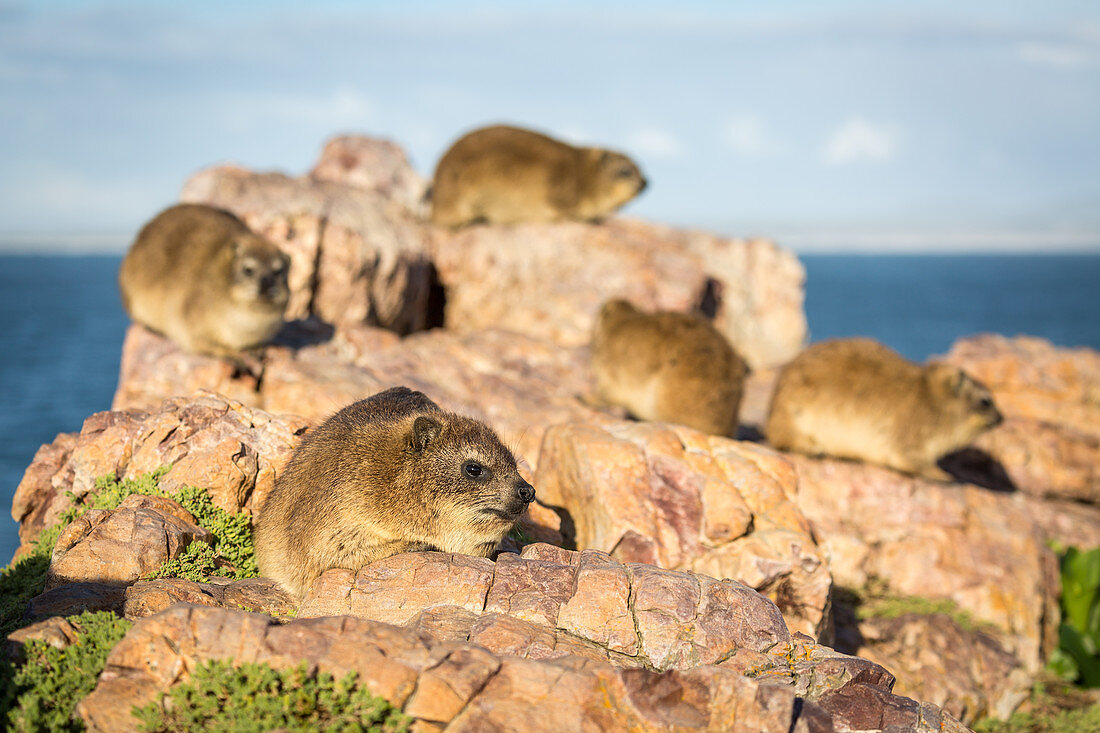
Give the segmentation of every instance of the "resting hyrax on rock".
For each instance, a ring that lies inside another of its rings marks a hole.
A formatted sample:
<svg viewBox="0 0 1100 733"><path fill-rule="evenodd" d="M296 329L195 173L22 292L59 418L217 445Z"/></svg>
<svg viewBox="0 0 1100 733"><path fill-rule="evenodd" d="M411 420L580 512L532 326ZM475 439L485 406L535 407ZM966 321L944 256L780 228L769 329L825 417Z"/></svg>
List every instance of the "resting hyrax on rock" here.
<svg viewBox="0 0 1100 733"><path fill-rule="evenodd" d="M479 222L503 224L568 220L595 221L607 216L633 198L645 188L646 182L635 163L621 153L593 147L575 147L539 133L510 126L492 126L470 132L455 142L438 163L431 188L432 221L440 226L457 227Z"/></svg>
<svg viewBox="0 0 1100 733"><path fill-rule="evenodd" d="M856 338L821 342L806 349L782 369L771 405L766 428L767 439L776 448L814 455L827 455L875 463L936 480L951 480L951 476L937 466L938 459L965 446L1002 420L988 389L957 368L943 364L917 365L871 339Z"/></svg>
<svg viewBox="0 0 1100 733"><path fill-rule="evenodd" d="M160 213L141 230L122 263L118 278L123 304L133 320L168 337L188 351L210 355L236 357L241 352L264 344L280 329L288 297L287 274L289 259L272 242L253 232L230 212L202 205L185 204L173 206Z"/></svg>
<svg viewBox="0 0 1100 733"><path fill-rule="evenodd" d="M735 433L747 366L722 334L702 316L671 312L644 313L625 300L615 299L604 304L597 318L592 341L592 367L599 399L627 408L634 417L646 420L678 423L707 433L730 436Z"/></svg>
<svg viewBox="0 0 1100 733"><path fill-rule="evenodd" d="M261 510L255 529L256 556L261 572L302 598L313 579L329 568L355 569L399 552L429 550L488 556L534 499L535 490L519 475L515 458L485 423L444 411L422 393L398 386L347 406L306 434Z"/></svg>

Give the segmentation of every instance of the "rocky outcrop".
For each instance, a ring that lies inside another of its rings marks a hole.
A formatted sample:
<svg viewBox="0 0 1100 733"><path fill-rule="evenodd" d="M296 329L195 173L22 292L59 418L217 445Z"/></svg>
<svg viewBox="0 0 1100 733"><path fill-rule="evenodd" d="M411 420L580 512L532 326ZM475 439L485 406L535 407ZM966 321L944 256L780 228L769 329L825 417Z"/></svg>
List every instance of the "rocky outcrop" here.
<svg viewBox="0 0 1100 733"><path fill-rule="evenodd" d="M970 723L983 718L1007 719L1030 693L1033 680L1016 657L1004 649L993 634L960 622L946 613L921 614L908 612L899 616L858 619L846 609L839 608L837 622L837 647L890 669L897 679L895 693L934 704L964 722Z"/></svg>
<svg viewBox="0 0 1100 733"><path fill-rule="evenodd" d="M518 455L535 465L544 430L550 425L573 420L600 420L602 415L582 401L589 388L586 351L562 349L542 341L502 330L490 330L460 335L439 329L401 339L382 329L361 326L342 329L329 341L299 348L269 347L260 384L252 376L222 372L221 377L207 386L272 413L291 413L318 421L354 401L392 386L405 385L425 392L442 407L481 419L491 424ZM132 325L124 348L120 384L115 400L116 409L150 409L169 396L188 393L197 385L185 378L168 385L164 379L164 362L195 364L196 370L212 374L211 357L184 354L164 338Z"/></svg>
<svg viewBox="0 0 1100 733"><path fill-rule="evenodd" d="M950 599L977 620L988 622L1003 632L1005 644L1032 673L1042 665L1056 642L1060 588L1056 560L1026 504L1015 496L960 484L943 484L905 476L888 469L850 462L790 455L799 475L799 504L829 560L829 567L837 584L861 589L873 578L897 595Z"/></svg>
<svg viewBox="0 0 1100 733"><path fill-rule="evenodd" d="M796 257L765 240L736 240L617 218L600 225L573 222L468 228L458 232L434 229L423 218L423 184L394 144L360 137L343 137L330 141L312 173L303 179L224 166L199 172L183 187L182 201L228 208L291 255L289 319L300 319L312 315L338 327L367 323L405 334L443 323L460 333L499 327L569 347L587 343L594 316L604 298L624 295L646 309L698 309L711 316L752 366L774 365L792 357L807 337L802 307L804 271Z"/></svg>
<svg viewBox="0 0 1100 733"><path fill-rule="evenodd" d="M599 305L610 297L625 297L643 309L700 310L714 317L715 323L753 368L781 363L794 355L805 340L806 326L802 309L803 268L793 256L765 240L732 240L633 221L613 219L600 226L574 222L509 226L474 226L455 233L437 231L433 258L446 292L445 325L461 331L498 326L570 347L587 344Z"/></svg>
<svg viewBox="0 0 1100 733"><path fill-rule="evenodd" d="M54 548L46 583L47 590L72 582L92 582L123 585L132 582L160 568L164 563L178 557L192 541L213 542L211 533L199 527L194 517L175 502L161 497L131 495L115 511L93 510L76 519L63 530Z"/></svg>
<svg viewBox="0 0 1100 733"><path fill-rule="evenodd" d="M171 465L159 483L167 491L188 485L206 488L216 505L232 513L257 507L273 487L275 476L288 459L296 438L307 426L304 420L291 416L279 417L206 392L189 399L168 399L153 412L119 411L96 413L86 420L80 433L59 436L50 447L40 450L18 487L13 500L12 515L19 523L24 553L30 540L45 527L56 523L62 511L71 506L70 492L78 499L90 491L99 477L112 473L121 478L138 476ZM69 530L76 532L93 521L88 514Z"/></svg>
<svg viewBox="0 0 1100 733"><path fill-rule="evenodd" d="M740 580L777 601L790 627L816 636L831 637L827 607L832 577L811 533L809 524L797 506L798 478L790 464L776 453L760 446L711 436L678 426L625 422L603 424L573 423L552 427L546 432L536 482L541 502L564 509L571 520L577 546L602 550L624 562L639 562Z"/></svg>
<svg viewBox="0 0 1100 733"><path fill-rule="evenodd" d="M841 656L802 640L780 643L769 656L781 672L773 675L764 667L754 680L739 671L709 664L666 672L615 666L604 661L570 655L549 659L497 654L459 639L443 639L417 626L403 628L373 621L344 617L309 618L278 625L264 615L179 604L159 614L138 621L110 655L95 690L76 707L89 730L134 731L138 723L129 710L155 701L199 664L210 659L267 663L281 669L306 661L309 666L339 677L353 670L364 685L414 718L416 729L471 731L652 730L811 731L856 730L966 731L963 726L936 708L890 694L891 676L872 663Z"/></svg>
<svg viewBox="0 0 1100 733"><path fill-rule="evenodd" d="M1059 349L1043 339L986 334L958 341L942 360L961 367L992 390L996 404L1006 417L1004 424L979 437L970 456L964 456L961 465L963 477L1000 488L1014 489L1039 497L1056 497L1100 505L1100 353L1090 349Z"/></svg>

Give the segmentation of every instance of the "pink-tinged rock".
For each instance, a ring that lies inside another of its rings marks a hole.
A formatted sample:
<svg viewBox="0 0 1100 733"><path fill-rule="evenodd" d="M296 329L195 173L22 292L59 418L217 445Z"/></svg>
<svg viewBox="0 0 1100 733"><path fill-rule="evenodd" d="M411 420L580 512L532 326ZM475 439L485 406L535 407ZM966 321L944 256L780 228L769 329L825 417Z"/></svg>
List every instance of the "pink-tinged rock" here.
<svg viewBox="0 0 1100 733"><path fill-rule="evenodd" d="M427 254L428 233L407 206L374 190L328 180L291 177L276 173L255 174L230 165L201 170L186 183L180 197L183 202L208 204L232 211L252 228L268 237L290 256L291 266L287 281L292 292L285 317L291 321L313 315L333 325L371 324L406 334L430 326L429 297L433 283L433 269Z"/></svg>
<svg viewBox="0 0 1100 733"><path fill-rule="evenodd" d="M161 578L147 581L140 581L126 588L123 615L130 620L155 614L177 603L229 608L268 614L274 616L285 616L295 612L297 605L294 599L271 580L264 578L254 578L229 582L228 579L211 578L209 582L201 583L179 578ZM216 584L215 580L226 580Z"/></svg>
<svg viewBox="0 0 1100 733"><path fill-rule="evenodd" d="M403 149L393 142L357 135L331 137L325 144L320 157L309 175L314 179L346 184L363 189L375 191L387 199L401 203L411 211L423 213L425 195L428 184L411 166Z"/></svg>
<svg viewBox="0 0 1100 733"><path fill-rule="evenodd" d="M21 522L20 535L25 547L45 527L53 524L72 503L65 493L71 491L79 498L93 488L96 479L108 473L131 478L171 464L171 469L161 478L161 487L169 491L189 484L208 490L215 504L229 512L250 511L260 504L273 487L276 475L289 458L298 436L305 428L305 420L291 416L279 417L209 393L201 393L190 399L178 398L165 401L150 412L120 411L97 413L86 420L80 435L60 435L50 450L40 451L17 491L13 512Z"/></svg>
<svg viewBox="0 0 1100 733"><path fill-rule="evenodd" d="M213 542L211 533L199 527L192 516L175 502L160 497L132 495L113 511L93 510L75 520L63 530L54 549L46 583L47 590L72 582L85 582L127 584L159 569L163 563L176 557L193 541Z"/></svg>
<svg viewBox="0 0 1100 733"><path fill-rule="evenodd" d="M78 641L77 630L68 620L59 616L54 616L16 630L9 634L4 641L3 652L3 660L12 662L18 665L26 661L23 646L31 640L43 641L55 649L62 650Z"/></svg>
<svg viewBox="0 0 1100 733"><path fill-rule="evenodd" d="M985 631L964 627L952 617L941 613L926 615L911 613L895 618L857 618L848 608L838 610L838 642L848 645L853 653L889 668L897 678L895 693L934 704L967 724L988 717L1006 720L1029 695L1033 681L1015 656L1004 650L996 638Z"/></svg>
<svg viewBox="0 0 1100 733"><path fill-rule="evenodd" d="M568 347L587 344L599 305L609 297L625 297L647 310L703 310L715 315L716 324L753 367L780 364L793 356L806 338L806 325L802 309L804 270L795 257L764 240L734 240L637 221L612 219L600 225L573 222L500 226L473 226L455 232L436 230L432 257L446 292L445 325L463 331L495 327L531 335Z"/></svg>
<svg viewBox="0 0 1100 733"><path fill-rule="evenodd" d="M52 443L41 445L17 486L12 500L11 515L14 520L20 523L19 534L22 543L13 556L12 562L26 555L31 549L29 543L42 527L51 523L55 518L46 516L56 491L54 479L61 474L63 468L78 440L78 433L63 433L58 435Z"/></svg>
<svg viewBox="0 0 1100 733"><path fill-rule="evenodd" d="M541 502L565 509L572 518L578 546L606 551L623 561L648 563L742 581L778 601L792 629L828 636L827 602L831 581L826 563L810 532L810 525L794 502L799 480L789 463L779 455L757 445L708 436L678 426L607 421L601 424L575 423L555 426L546 431L536 481Z"/></svg>
<svg viewBox="0 0 1100 733"><path fill-rule="evenodd" d="M191 396L208 389L245 404L254 404L258 384L255 376L242 372L229 360L186 352L169 340L137 324L132 324L127 331L123 345L118 386L112 402L112 410L151 409L170 397Z"/></svg>
<svg viewBox="0 0 1100 733"><path fill-rule="evenodd" d="M764 597L740 583L638 564L625 565L596 550L577 553L541 545L530 545L522 556L501 555L495 564L486 559L432 552L400 554L374 563L354 573L348 570L329 570L313 583L299 611L299 617L346 614L396 624L422 623L424 611L451 606L477 616L500 614L525 622L526 626L494 624L490 627L461 627L467 638L487 646L491 651L513 653L521 648L525 655L549 657L565 634L613 661L629 659L661 669L683 668L720 661L742 648L762 653L789 639L789 633L778 608Z"/></svg>
<svg viewBox="0 0 1100 733"><path fill-rule="evenodd" d="M959 340L942 360L960 367L990 388L1006 422L978 438L975 448L993 458L993 465L1011 487L1035 496L1054 496L1100 505L1100 353L1087 348L1061 349L1042 339L1020 336L1015 338L986 334ZM966 476L980 481L982 477Z"/></svg>
<svg viewBox="0 0 1100 733"><path fill-rule="evenodd" d="M481 613L485 606L486 594L493 579L494 563L486 558L431 552L419 553L404 553L386 558L363 568L356 573L340 569L327 571L314 581L299 610L300 617L347 614L389 623L404 624L423 610L434 606L451 605Z"/></svg>
<svg viewBox="0 0 1100 733"><path fill-rule="evenodd" d="M910 477L883 468L855 463L790 455L799 470L799 505L813 524L815 536L829 556L831 572L840 585L861 589L871 577L878 579L894 594L953 600L976 619L988 622L1005 632L1005 644L1031 672L1041 666L1056 641L1059 583L1055 559L1023 498L960 484L943 484Z"/></svg>
<svg viewBox="0 0 1100 733"><path fill-rule="evenodd" d="M797 701L793 687L751 680L736 672L711 666L661 673L643 669L619 669L597 659L570 656L547 660L502 656L476 646L455 642L438 642L415 631L355 618L302 619L279 625L266 616L180 604L154 616L140 619L111 653L94 691L77 705L77 712L91 731L136 731L138 722L131 708L160 700L169 688L186 680L196 666L213 659L271 664L275 668L293 667L303 660L312 668L340 677L352 670L369 690L412 715L417 730L501 731L630 730L701 731L747 731L834 730L828 716L814 703ZM876 700L891 698L879 688L866 683Z"/></svg>
<svg viewBox="0 0 1100 733"><path fill-rule="evenodd" d="M230 165L211 168L194 175L183 188L181 200L228 208L278 244L291 256L289 320L314 315L339 326L367 323L407 334L443 322L450 328L466 331L497 327L571 346L585 344L601 300L614 296L629 297L645 308L707 311L753 366L776 365L792 357L806 338L806 324L802 309L804 270L795 256L764 240L730 239L643 222L614 219L600 225L565 223L470 227L458 232L440 231L424 223L423 184L397 145L356 135L331 139L310 176L296 178L277 173L252 173Z"/></svg>

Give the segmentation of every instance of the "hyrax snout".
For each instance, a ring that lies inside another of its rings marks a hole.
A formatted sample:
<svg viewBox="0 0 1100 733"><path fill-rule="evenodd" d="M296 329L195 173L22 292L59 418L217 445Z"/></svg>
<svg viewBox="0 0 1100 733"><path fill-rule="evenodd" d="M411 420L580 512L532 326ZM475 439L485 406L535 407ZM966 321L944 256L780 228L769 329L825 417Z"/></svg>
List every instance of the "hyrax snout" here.
<svg viewBox="0 0 1100 733"><path fill-rule="evenodd" d="M917 365L871 339L855 338L821 342L806 349L781 370L766 426L767 440L777 448L815 455L827 455L875 463L937 480L950 480L951 476L937 466L938 459L971 443L977 436L1003 421L989 390L957 368L943 364Z"/></svg>
<svg viewBox="0 0 1100 733"><path fill-rule="evenodd" d="M443 410L422 393L398 386L347 406L305 435L259 514L255 531L257 561L262 572L302 598L313 579L329 568L356 569L387 556L406 551L431 550L488 556L523 514L536 495L533 487L519 475L515 458L487 424Z"/></svg>
<svg viewBox="0 0 1100 733"><path fill-rule="evenodd" d="M230 212L203 205L185 204L167 208L144 226L123 261L118 277L123 305L133 320L171 339L188 351L217 356L233 357L268 342L281 327L289 293L287 281L289 259L275 244L255 233Z"/></svg>

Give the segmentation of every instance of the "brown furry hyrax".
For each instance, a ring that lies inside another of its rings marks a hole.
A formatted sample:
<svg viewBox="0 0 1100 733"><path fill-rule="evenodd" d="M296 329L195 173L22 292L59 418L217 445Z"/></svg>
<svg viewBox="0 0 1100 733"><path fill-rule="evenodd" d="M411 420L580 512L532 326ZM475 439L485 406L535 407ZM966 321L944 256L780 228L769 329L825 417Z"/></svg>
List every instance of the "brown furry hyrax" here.
<svg viewBox="0 0 1100 733"><path fill-rule="evenodd" d="M217 356L233 357L267 342L281 327L288 297L287 274L289 258L267 239L253 232L230 212L202 205L183 204L167 208L143 227L121 265L119 281L123 305L133 320L168 337L188 351Z"/></svg>
<svg viewBox="0 0 1100 733"><path fill-rule="evenodd" d="M492 126L470 132L455 142L437 164L431 191L431 217L434 224L456 228L478 222L504 224L566 220L596 221L607 216L640 193L647 184L635 163L623 154L599 148L573 146L536 132L509 126Z"/></svg>
<svg viewBox="0 0 1100 733"><path fill-rule="evenodd" d="M519 475L515 458L485 423L444 411L422 393L398 386L347 406L306 434L261 510L255 530L256 557L261 571L301 599L314 579L330 567L356 570L374 561L405 551L431 550L488 556L534 499L535 490Z"/></svg>
<svg viewBox="0 0 1100 733"><path fill-rule="evenodd" d="M731 436L735 433L747 366L721 333L701 316L671 312L644 313L625 300L615 299L605 303L598 316L592 339L592 367L599 399L627 408L634 417L646 420L678 423L711 434Z"/></svg>
<svg viewBox="0 0 1100 733"><path fill-rule="evenodd" d="M767 440L776 448L814 455L826 455L874 463L936 480L951 480L951 476L937 466L938 459L969 444L981 433L1002 421L988 389L955 367L942 364L918 365L871 339L857 338L827 341L809 347L783 368L773 397L766 428Z"/></svg>

